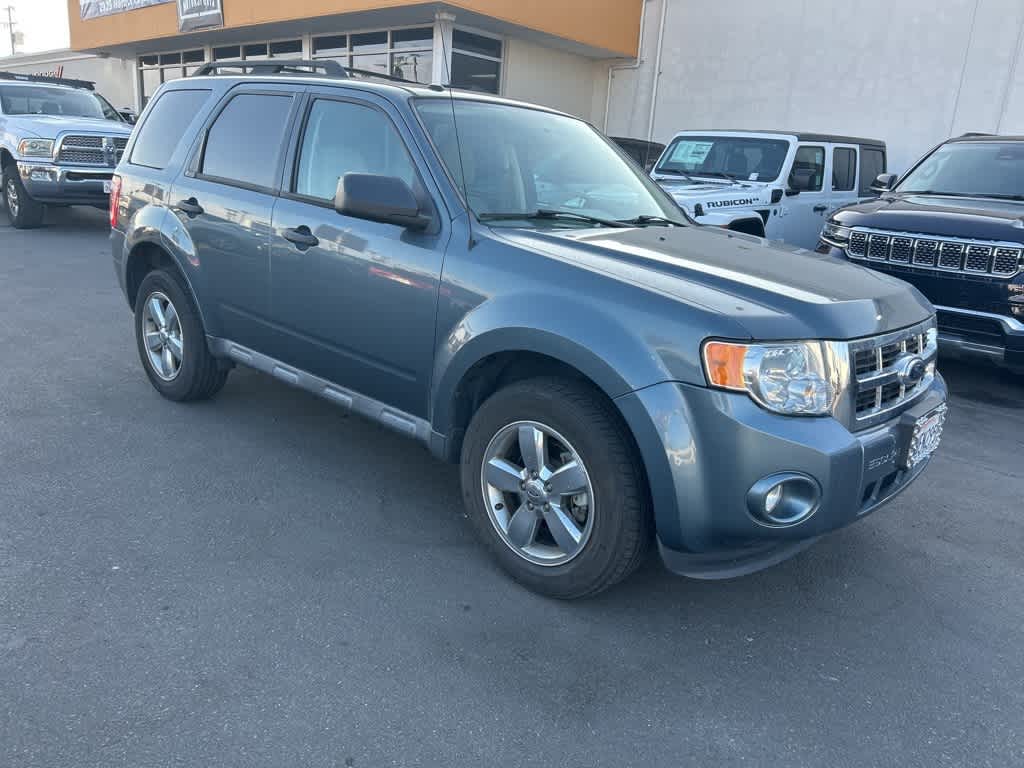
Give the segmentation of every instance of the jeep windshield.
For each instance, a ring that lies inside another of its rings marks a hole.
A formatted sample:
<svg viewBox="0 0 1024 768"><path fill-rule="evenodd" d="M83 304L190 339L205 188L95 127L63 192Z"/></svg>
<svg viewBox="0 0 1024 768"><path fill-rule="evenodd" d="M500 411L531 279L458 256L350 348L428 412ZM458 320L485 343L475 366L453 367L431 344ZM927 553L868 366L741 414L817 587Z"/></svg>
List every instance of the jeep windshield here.
<svg viewBox="0 0 1024 768"><path fill-rule="evenodd" d="M785 140L751 137L721 136L687 136L676 137L672 142L653 172L668 175L701 176L736 181L750 181L771 182L779 177L789 149L789 142Z"/></svg>
<svg viewBox="0 0 1024 768"><path fill-rule="evenodd" d="M688 219L653 181L643 174L612 143L583 121L538 109L459 98L419 98L414 105L455 186L463 192L474 215L491 226L539 227L648 226L685 225Z"/></svg>
<svg viewBox="0 0 1024 768"><path fill-rule="evenodd" d="M898 184L894 191L902 193L964 197L984 197L997 199L1024 200L1024 142L971 141L945 143L929 155Z"/></svg>
<svg viewBox="0 0 1024 768"><path fill-rule="evenodd" d="M4 115L38 115L103 119L123 122L123 118L104 98L90 91L55 86L35 85L9 85L0 87L0 106Z"/></svg>

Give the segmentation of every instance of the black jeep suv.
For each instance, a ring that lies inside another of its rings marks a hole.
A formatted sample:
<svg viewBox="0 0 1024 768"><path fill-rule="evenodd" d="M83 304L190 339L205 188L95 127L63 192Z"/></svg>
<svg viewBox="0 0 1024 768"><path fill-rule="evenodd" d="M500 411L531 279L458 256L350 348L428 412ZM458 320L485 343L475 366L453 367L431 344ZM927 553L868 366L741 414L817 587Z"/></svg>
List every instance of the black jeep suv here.
<svg viewBox="0 0 1024 768"><path fill-rule="evenodd" d="M837 210L824 226L818 251L842 256L911 282L936 305L941 349L954 355L983 357L1024 373L1024 149L1024 138L973 134L949 140L933 149L899 180L893 175L879 175L874 189L881 193L879 199Z"/></svg>

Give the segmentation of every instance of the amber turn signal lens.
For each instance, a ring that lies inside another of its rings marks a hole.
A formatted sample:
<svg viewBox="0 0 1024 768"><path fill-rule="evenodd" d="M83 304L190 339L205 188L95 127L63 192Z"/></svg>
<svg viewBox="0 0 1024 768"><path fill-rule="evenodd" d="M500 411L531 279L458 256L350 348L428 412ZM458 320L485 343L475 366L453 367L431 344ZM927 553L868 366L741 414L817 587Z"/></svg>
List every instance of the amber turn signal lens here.
<svg viewBox="0 0 1024 768"><path fill-rule="evenodd" d="M743 376L743 366L747 349L746 345L735 344L720 342L708 342L704 348L704 359L706 371L712 385L724 388L742 390L746 389Z"/></svg>

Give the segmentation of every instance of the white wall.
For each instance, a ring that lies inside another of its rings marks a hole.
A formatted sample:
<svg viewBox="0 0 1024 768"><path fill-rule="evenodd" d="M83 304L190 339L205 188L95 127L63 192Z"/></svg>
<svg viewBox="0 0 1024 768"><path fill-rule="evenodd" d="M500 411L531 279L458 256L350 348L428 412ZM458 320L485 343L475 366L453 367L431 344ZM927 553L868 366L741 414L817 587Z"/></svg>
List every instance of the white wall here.
<svg viewBox="0 0 1024 768"><path fill-rule="evenodd" d="M781 0L773 4L754 0L722 0L697 6L686 0L648 0L643 60L638 70L615 73L607 132L664 141L678 130L689 128L758 128L830 132L884 139L888 144L890 170L901 171L936 142L965 131L1024 132L1024 2L1020 0L823 0ZM648 122L661 3L668 2L654 126Z"/></svg>
<svg viewBox="0 0 1024 768"><path fill-rule="evenodd" d="M107 58L67 51L54 51L37 54L30 54L0 58L0 71L9 71L21 74L54 75L63 67L63 77L96 82L96 89L117 109L134 106L135 100L133 78L134 62L115 58Z"/></svg>
<svg viewBox="0 0 1024 768"><path fill-rule="evenodd" d="M572 114L590 121L594 119L595 103L595 80L606 76L607 67L598 61L583 56L546 47L524 39L512 37L506 38L504 86L501 95L547 106ZM603 98L599 106L603 111Z"/></svg>

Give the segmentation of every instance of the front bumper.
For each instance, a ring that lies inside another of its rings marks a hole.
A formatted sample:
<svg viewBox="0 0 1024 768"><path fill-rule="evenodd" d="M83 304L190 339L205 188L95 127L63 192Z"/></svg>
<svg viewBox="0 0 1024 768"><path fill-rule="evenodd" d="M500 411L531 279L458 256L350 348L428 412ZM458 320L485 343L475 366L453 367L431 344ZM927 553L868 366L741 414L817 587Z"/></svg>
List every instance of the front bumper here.
<svg viewBox="0 0 1024 768"><path fill-rule="evenodd" d="M952 356L967 358L983 358L1015 370L1024 371L1024 321L1005 315L937 305L936 308L939 334L940 350Z"/></svg>
<svg viewBox="0 0 1024 768"><path fill-rule="evenodd" d="M43 162L19 161L17 165L22 182L29 195L38 202L53 204L94 205L107 206L110 194L106 191L113 175L113 169L93 166L74 167Z"/></svg>
<svg viewBox="0 0 1024 768"><path fill-rule="evenodd" d="M795 554L824 534L847 525L874 512L909 486L923 472L928 460L907 471L897 464L909 440L907 421L944 404L948 395L943 378L937 374L931 387L908 411L877 427L853 433L835 419L785 417L763 410L745 395L676 383L664 383L618 398L620 408L633 429L646 466L655 512L659 544L664 562L672 571L701 578L725 578L759 570ZM811 479L819 491L814 511L800 522L784 526L767 524L752 514L747 493L763 479L792 472Z"/></svg>

